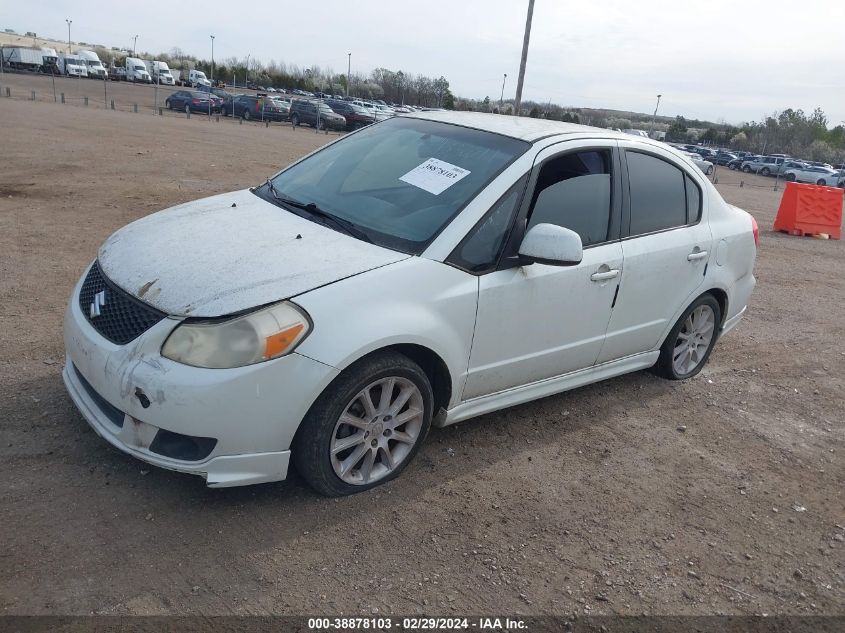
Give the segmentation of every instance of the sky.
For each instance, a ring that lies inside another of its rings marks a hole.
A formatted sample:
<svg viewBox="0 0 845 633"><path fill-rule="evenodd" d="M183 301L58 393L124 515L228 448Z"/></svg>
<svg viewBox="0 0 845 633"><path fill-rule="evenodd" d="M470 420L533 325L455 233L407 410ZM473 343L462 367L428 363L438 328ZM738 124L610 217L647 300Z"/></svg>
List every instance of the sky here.
<svg viewBox="0 0 845 633"><path fill-rule="evenodd" d="M766 2L621 0L536 0L523 98L567 106L653 112L657 94L662 94L659 114L733 123L756 120L789 107L810 113L817 105L827 113L830 127L845 122L845 0L770 0ZM50 0L41 2L5 2L0 5L0 27L64 40L67 36L66 18L72 20L71 40L131 48L134 34L138 34L138 51L166 52L175 46L207 60L211 55L210 35L214 35L214 59L251 56L266 63L272 60L302 67L314 65L346 73L347 53L351 52L353 72L367 72L377 67L448 78L454 95L498 101L506 72L505 99L515 94L528 0L458 0L431 2L412 0L322 0L311 2L205 0L202 4L149 0L140 3Z"/></svg>

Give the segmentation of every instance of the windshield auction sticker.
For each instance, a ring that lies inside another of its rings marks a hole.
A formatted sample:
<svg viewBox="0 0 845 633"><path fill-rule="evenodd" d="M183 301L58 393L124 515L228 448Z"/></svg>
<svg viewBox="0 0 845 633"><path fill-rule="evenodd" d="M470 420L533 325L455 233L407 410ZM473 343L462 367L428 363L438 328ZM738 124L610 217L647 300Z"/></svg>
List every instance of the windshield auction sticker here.
<svg viewBox="0 0 845 633"><path fill-rule="evenodd" d="M398 179L435 195L438 195L471 173L470 171L435 158L429 159L402 176Z"/></svg>

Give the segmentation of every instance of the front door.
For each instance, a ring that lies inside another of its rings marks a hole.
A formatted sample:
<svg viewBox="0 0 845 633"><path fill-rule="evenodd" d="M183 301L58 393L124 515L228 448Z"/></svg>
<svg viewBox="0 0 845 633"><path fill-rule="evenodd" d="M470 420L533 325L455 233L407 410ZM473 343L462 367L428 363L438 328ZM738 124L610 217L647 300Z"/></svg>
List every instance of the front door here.
<svg viewBox="0 0 845 633"><path fill-rule="evenodd" d="M620 209L618 155L613 142L575 141L551 146L538 155L517 222L521 234L536 224L553 223L578 232L585 247L581 264L565 267L535 263L527 266L507 265L480 277L477 319L463 399L469 399L539 381L593 366L602 346L622 268L622 247L617 238Z"/></svg>

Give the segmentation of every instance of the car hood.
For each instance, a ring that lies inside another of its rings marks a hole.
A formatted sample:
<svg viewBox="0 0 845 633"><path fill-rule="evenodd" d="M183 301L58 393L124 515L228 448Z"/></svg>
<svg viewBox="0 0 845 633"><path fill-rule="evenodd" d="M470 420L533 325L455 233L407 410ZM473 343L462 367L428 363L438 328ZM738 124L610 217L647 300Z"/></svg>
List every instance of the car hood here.
<svg viewBox="0 0 845 633"><path fill-rule="evenodd" d="M170 315L212 317L230 314L291 297L363 272L405 259L409 256L362 241L298 216L255 195L248 189L183 204L142 218L117 231L101 247L98 254L100 267L111 281L138 299Z"/></svg>

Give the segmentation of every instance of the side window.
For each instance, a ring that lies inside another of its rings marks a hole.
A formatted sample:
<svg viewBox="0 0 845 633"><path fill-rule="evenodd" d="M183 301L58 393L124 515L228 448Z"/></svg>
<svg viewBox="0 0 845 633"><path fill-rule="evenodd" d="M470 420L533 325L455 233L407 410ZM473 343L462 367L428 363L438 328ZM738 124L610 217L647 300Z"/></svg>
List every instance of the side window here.
<svg viewBox="0 0 845 633"><path fill-rule="evenodd" d="M568 154L549 160L542 166L533 195L529 218L528 228L541 223L550 223L570 229L578 233L585 247L607 241L611 214L611 153L607 150L591 150Z"/></svg>
<svg viewBox="0 0 845 633"><path fill-rule="evenodd" d="M457 247L448 261L457 267L472 273L479 274L492 270L497 264L510 229L514 215L519 205L528 175L521 178L500 198Z"/></svg>
<svg viewBox="0 0 845 633"><path fill-rule="evenodd" d="M630 234L635 235L649 233L675 227L687 225L687 195L685 183L686 176L681 169L657 157L633 151L626 151L626 160L628 168L630 199Z"/></svg>
<svg viewBox="0 0 845 633"><path fill-rule="evenodd" d="M684 178L686 190L687 212L687 224L693 224L698 222L701 217L701 210L702 194L700 188L689 176L685 174Z"/></svg>

